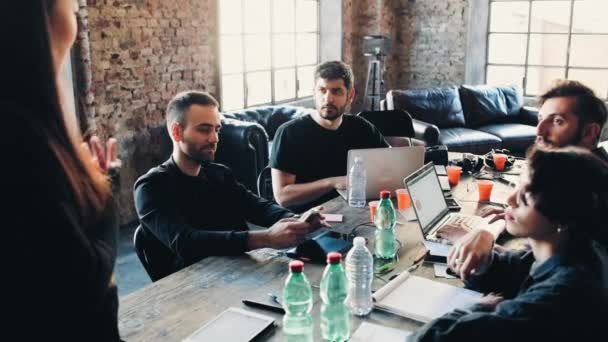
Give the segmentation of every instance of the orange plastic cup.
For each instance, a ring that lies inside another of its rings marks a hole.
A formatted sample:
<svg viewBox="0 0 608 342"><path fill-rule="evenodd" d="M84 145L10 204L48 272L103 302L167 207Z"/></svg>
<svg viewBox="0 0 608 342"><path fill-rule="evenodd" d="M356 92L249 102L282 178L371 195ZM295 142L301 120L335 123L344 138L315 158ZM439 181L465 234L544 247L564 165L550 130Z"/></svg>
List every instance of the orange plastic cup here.
<svg viewBox="0 0 608 342"><path fill-rule="evenodd" d="M408 189L398 189L394 192L396 192L397 198L397 202L398 208L399 210L403 210L409 208L411 205L411 199L407 190Z"/></svg>
<svg viewBox="0 0 608 342"><path fill-rule="evenodd" d="M496 171L502 171L504 170L507 159L507 155L505 154L500 154L494 153L493 155L493 159Z"/></svg>
<svg viewBox="0 0 608 342"><path fill-rule="evenodd" d="M485 202L490 201L491 193L493 186L493 182L486 180L481 180L476 183L478 183L479 199L480 202Z"/></svg>
<svg viewBox="0 0 608 342"><path fill-rule="evenodd" d="M462 169L461 167L457 166L447 166L446 168L448 176L448 179L450 186L456 186L459 182L460 177Z"/></svg>
<svg viewBox="0 0 608 342"><path fill-rule="evenodd" d="M374 218L376 209L379 202L380 201L371 201L368 203L370 210L370 216L371 222L374 222Z"/></svg>

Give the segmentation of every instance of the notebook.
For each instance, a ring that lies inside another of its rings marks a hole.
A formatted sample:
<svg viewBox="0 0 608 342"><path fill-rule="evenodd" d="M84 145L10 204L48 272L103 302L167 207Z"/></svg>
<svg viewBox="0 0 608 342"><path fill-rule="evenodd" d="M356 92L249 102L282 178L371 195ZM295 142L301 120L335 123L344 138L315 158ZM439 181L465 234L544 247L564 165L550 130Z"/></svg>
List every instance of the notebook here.
<svg viewBox="0 0 608 342"><path fill-rule="evenodd" d="M482 295L478 292L445 284L428 279L412 275L408 272L404 272L373 294L373 298L375 302L375 307L392 313L418 321L426 323L447 313L455 309L460 308L464 309L478 302Z"/></svg>
<svg viewBox="0 0 608 342"><path fill-rule="evenodd" d="M418 169L423 166L424 162L425 149L422 145L413 147L397 147L385 148L357 149L349 150L348 154L346 175L347 175L356 157L362 158L366 171L367 178L366 193L366 200L378 199L380 191L385 190L393 191L403 187L402 180ZM337 191L343 199L347 200L347 191L344 189Z"/></svg>
<svg viewBox="0 0 608 342"><path fill-rule="evenodd" d="M497 234L505 223L500 221L490 224L488 222L490 218L484 218L477 216L455 213L451 213L445 198L435 169L432 163L428 163L423 167L404 179L404 183L408 190L413 204L414 211L418 220L424 239L425 246L430 250L441 250L446 251L443 256L447 256L447 249L433 244L451 245L450 241L440 239L436 234L441 228L447 224L458 222L465 222L467 226L473 229L478 229L482 228Z"/></svg>
<svg viewBox="0 0 608 342"><path fill-rule="evenodd" d="M245 342L252 341L271 329L275 326L274 318L237 308L231 307L220 314L215 318L197 330L183 341L184 342L222 341L223 342ZM238 326L238 330L233 328Z"/></svg>
<svg viewBox="0 0 608 342"><path fill-rule="evenodd" d="M361 324L349 340L349 341L354 342L383 341L381 342L403 342L411 333L411 332L384 326L363 321Z"/></svg>

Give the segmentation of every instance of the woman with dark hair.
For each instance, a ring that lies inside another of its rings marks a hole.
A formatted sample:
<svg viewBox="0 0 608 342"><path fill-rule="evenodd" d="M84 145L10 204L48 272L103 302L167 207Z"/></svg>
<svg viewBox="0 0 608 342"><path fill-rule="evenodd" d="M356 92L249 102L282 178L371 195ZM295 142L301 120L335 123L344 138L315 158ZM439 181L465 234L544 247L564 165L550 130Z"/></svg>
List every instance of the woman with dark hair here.
<svg viewBox="0 0 608 342"><path fill-rule="evenodd" d="M496 252L484 260L479 260L475 271L466 277L459 271L463 264L470 263L475 256L463 250L457 241L448 256L448 265L465 280L466 286L486 294L480 302L472 307L453 311L429 323L411 336L410 341L525 341L537 339L551 341L596 340L605 334L604 326L608 311L608 167L604 162L587 150L570 147L556 150L532 149L528 156L528 170L522 177L521 184L509 198L506 213L506 229L513 237L527 237L531 247L529 251Z"/></svg>
<svg viewBox="0 0 608 342"><path fill-rule="evenodd" d="M111 196L110 184L102 169L81 146L82 142L74 115L65 111L58 84L60 68L76 36L76 14L78 6L77 0L19 0L0 2L0 44L3 50L0 54L2 87L0 91L0 108L3 120L2 145L5 149L5 170L13 170L8 177L3 177L4 211L2 229L4 236L3 281L5 288L3 306L8 322L3 325L3 334L25 340L120 341L117 324L117 293L112 277L117 245L117 219Z"/></svg>

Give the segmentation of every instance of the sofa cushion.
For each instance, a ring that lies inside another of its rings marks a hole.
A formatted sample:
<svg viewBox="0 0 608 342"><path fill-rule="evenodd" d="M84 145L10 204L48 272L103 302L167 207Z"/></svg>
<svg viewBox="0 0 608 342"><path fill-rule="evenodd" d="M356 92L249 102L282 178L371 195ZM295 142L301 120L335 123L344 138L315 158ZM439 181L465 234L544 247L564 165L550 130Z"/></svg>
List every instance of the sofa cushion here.
<svg viewBox="0 0 608 342"><path fill-rule="evenodd" d="M520 88L516 86L505 86L499 87L485 86L472 86L464 85L459 88L460 96L466 119L467 127L477 127L485 124L511 122L515 121L523 105L523 96Z"/></svg>
<svg viewBox="0 0 608 342"><path fill-rule="evenodd" d="M390 102L391 109L398 109L407 111L413 118L433 124L440 128L455 127L465 127L465 118L457 87L448 87L446 88L434 88L415 90L392 90L387 95L387 102Z"/></svg>
<svg viewBox="0 0 608 342"><path fill-rule="evenodd" d="M497 149L502 146L502 142L500 138L495 135L490 134L480 131L467 128L462 128L446 128L440 130L439 143L448 146L448 151L461 152L468 152L478 154L484 154L493 149Z"/></svg>
<svg viewBox="0 0 608 342"><path fill-rule="evenodd" d="M502 148L505 148L519 155L523 155L529 146L533 144L536 138L536 128L533 126L515 123L507 123L503 124L497 124L481 126L476 129L499 137L502 141Z"/></svg>
<svg viewBox="0 0 608 342"><path fill-rule="evenodd" d="M270 140L274 139L274 135L279 126L286 122L303 115L310 113L311 109L300 107L283 105L285 106L268 106L254 107L237 111L224 113L225 117L244 121L255 122L261 125L266 131Z"/></svg>

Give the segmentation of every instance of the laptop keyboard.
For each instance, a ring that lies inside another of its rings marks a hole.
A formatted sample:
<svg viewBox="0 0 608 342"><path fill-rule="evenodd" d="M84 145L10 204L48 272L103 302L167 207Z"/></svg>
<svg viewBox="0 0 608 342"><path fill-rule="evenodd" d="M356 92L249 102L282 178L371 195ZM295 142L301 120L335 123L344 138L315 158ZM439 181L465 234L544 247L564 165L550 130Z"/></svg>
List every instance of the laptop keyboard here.
<svg viewBox="0 0 608 342"><path fill-rule="evenodd" d="M469 216L451 215L440 227L444 227L447 225L457 225L462 227L468 230L476 229L483 226L484 222L483 218L476 216ZM437 233L433 233L426 237L426 240L445 244L452 245L451 241L439 238L435 234Z"/></svg>
<svg viewBox="0 0 608 342"><path fill-rule="evenodd" d="M448 225L456 225L460 226L464 228L473 229L479 227L484 221L480 217L472 216L458 216L454 215L449 218L443 225L443 226Z"/></svg>

